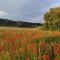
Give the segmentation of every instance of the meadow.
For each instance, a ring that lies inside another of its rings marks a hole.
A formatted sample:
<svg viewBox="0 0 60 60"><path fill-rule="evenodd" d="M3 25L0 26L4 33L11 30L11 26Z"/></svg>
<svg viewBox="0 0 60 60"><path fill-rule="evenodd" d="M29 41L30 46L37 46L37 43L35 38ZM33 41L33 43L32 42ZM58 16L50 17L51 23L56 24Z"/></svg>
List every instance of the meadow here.
<svg viewBox="0 0 60 60"><path fill-rule="evenodd" d="M0 27L0 60L60 60L60 32L58 31L40 31L39 28L21 28L7 27Z"/></svg>

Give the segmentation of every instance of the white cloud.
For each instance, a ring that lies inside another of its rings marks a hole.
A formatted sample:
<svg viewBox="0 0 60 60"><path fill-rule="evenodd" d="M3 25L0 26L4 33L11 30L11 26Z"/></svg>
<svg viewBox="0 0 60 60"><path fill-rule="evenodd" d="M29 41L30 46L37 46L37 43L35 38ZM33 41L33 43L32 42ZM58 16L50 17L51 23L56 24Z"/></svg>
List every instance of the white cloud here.
<svg viewBox="0 0 60 60"><path fill-rule="evenodd" d="M4 16L8 14L7 13L3 11L0 11L0 16Z"/></svg>

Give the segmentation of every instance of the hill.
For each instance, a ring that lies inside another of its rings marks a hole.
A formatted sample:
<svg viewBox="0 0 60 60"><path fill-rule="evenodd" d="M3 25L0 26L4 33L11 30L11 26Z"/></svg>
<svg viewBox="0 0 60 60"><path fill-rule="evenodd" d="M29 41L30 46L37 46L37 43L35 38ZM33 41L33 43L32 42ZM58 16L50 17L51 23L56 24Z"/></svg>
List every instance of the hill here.
<svg viewBox="0 0 60 60"><path fill-rule="evenodd" d="M32 27L41 26L43 24L37 23L28 22L20 21L16 21L5 19L0 19L0 26L6 26L19 27Z"/></svg>

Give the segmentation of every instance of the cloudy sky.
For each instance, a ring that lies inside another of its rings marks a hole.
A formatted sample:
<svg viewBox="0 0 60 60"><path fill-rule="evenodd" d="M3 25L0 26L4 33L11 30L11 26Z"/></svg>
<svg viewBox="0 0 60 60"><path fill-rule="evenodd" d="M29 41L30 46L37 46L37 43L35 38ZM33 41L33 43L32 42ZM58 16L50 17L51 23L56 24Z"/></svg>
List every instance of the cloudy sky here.
<svg viewBox="0 0 60 60"><path fill-rule="evenodd" d="M44 21L43 18L43 14L47 11L48 11L49 8L53 7L60 6L60 0L0 0L0 18L4 18L14 20L20 21L18 20L22 21L35 22L39 23L37 22L43 22Z"/></svg>

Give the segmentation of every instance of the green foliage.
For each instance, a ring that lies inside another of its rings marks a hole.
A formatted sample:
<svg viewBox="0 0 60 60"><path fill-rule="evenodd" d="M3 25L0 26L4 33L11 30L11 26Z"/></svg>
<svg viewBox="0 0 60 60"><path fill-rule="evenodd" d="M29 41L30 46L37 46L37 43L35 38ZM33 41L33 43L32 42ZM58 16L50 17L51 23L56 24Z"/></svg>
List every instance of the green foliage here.
<svg viewBox="0 0 60 60"><path fill-rule="evenodd" d="M50 10L44 14L45 25L44 23L44 25L47 30L60 30L60 7L56 8L50 8Z"/></svg>

